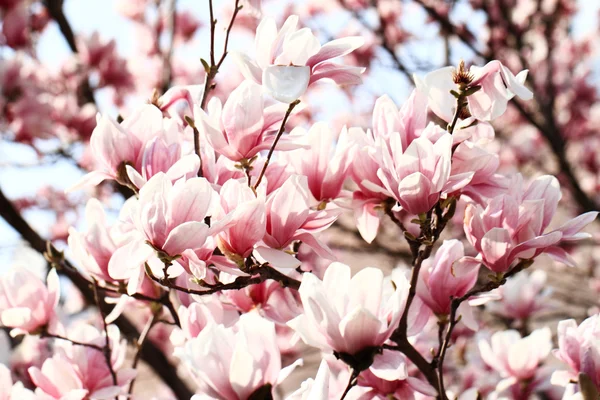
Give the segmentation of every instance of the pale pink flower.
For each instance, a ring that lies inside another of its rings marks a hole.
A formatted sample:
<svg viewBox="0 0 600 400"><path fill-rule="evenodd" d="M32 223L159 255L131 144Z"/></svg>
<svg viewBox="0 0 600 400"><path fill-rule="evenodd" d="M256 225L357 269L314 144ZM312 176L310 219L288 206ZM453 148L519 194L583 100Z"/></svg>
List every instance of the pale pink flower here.
<svg viewBox="0 0 600 400"><path fill-rule="evenodd" d="M293 133L303 137L303 143L306 143L308 148L299 150L289 153L287 158L294 168L296 173L307 177L309 188L313 197L319 202L326 203L339 198L351 162L351 158L348 149L347 129L344 127L339 135L329 128L325 122L315 123L306 133L302 128L295 129Z"/></svg>
<svg viewBox="0 0 600 400"><path fill-rule="evenodd" d="M136 170L141 171L145 144L164 131L163 124L163 116L161 111L153 105L146 105L139 108L120 124L106 116L97 115L97 125L92 134L90 142L91 149L101 169L93 171L84 176L79 182L68 190L75 190L90 185L94 186L106 179L113 179L125 184L125 163L133 166Z"/></svg>
<svg viewBox="0 0 600 400"><path fill-rule="evenodd" d="M244 260L251 254L256 244L263 239L266 232L266 209L264 197L262 196L257 197L252 190L246 183L238 180L229 180L222 187L220 191L220 196L221 203L224 213L231 213L231 217L236 223L219 234L217 238L218 245L223 254L224 254L234 262L243 264Z"/></svg>
<svg viewBox="0 0 600 400"><path fill-rule="evenodd" d="M578 326L574 319L564 320L559 322L557 331L558 337L558 349L554 350L554 356L564 362L569 366L569 370L555 371L552 377L552 383L558 385L565 386L572 380L576 381L578 373L583 373L589 377L598 390L600 390L600 315L597 314L586 319Z"/></svg>
<svg viewBox="0 0 600 400"><path fill-rule="evenodd" d="M112 277L108 274L108 264L119 244L115 232L107 225L106 216L101 203L96 199L92 198L87 202L85 210L85 217L87 225L87 231L80 233L73 227L69 228L68 244L74 259L85 271L98 279L106 281L113 281Z"/></svg>
<svg viewBox="0 0 600 400"><path fill-rule="evenodd" d="M276 136L271 134L278 129L285 114L285 106L278 104L265 107L260 87L251 81L244 81L231 93L223 107L217 97L210 100L207 113L196 105L194 109L194 113L197 125L215 151L234 161L249 160L261 151L270 149ZM299 145L290 140L289 136L283 136L277 144L277 151L297 149Z"/></svg>
<svg viewBox="0 0 600 400"><path fill-rule="evenodd" d="M415 400L417 393L423 394L427 396L437 396L437 390L427 383L410 375L407 366L407 361L404 355L397 351L385 350L381 354L376 355L372 364L367 370L361 372L358 378L357 386L349 392L347 398L350 400L364 400L368 399L377 400L386 400L390 398L394 398L406 400Z"/></svg>
<svg viewBox="0 0 600 400"><path fill-rule="evenodd" d="M472 116L481 121L490 121L500 116L506 111L508 102L516 95L523 100L530 100L533 96L532 92L524 86L528 70L521 71L516 77L503 65L498 61L494 60L482 67L472 66L469 71L474 77L468 87L480 86L481 89L467 97L469 110ZM431 110L439 117L448 122L452 120L456 106L456 99L449 91L459 89L453 80L454 67L444 67L427 74L422 80L416 77L417 88L428 96L428 104Z"/></svg>
<svg viewBox="0 0 600 400"><path fill-rule="evenodd" d="M484 210L480 205L469 204L465 212L464 227L467 238L479 253L481 261L486 267L497 273L505 273L516 259L532 259L544 252L557 260L572 266L572 261L565 251L556 245L563 240L569 242L589 237L590 235L578 232L597 217L598 212L589 212L579 216L553 231L544 233L554 214L561 196L558 180L551 176L542 176L532 182L526 190L522 190L522 178L518 175L510 186L512 193L506 194L493 198Z"/></svg>
<svg viewBox="0 0 600 400"><path fill-rule="evenodd" d="M472 260L464 259L464 250L462 242L455 240L445 240L440 248L436 251L434 259L429 258L423 262L417 286L417 294L426 305L437 315L448 315L450 312L452 299L465 295L476 283L479 269L479 262Z"/></svg>
<svg viewBox="0 0 600 400"><path fill-rule="evenodd" d="M274 388L289 375L299 362L297 362L285 368L281 368L281 358L276 342L275 327L273 323L262 318L255 313L249 313L241 316L239 321L235 326L228 328L210 322L197 337L188 341L183 348L178 349L177 353L199 384L201 395L196 395L193 399L247 400L254 392L262 389L270 392L270 387Z"/></svg>
<svg viewBox="0 0 600 400"><path fill-rule="evenodd" d="M308 182L306 176L292 175L282 186L273 192L267 197L266 206L267 215L266 232L262 242L269 247L259 246L256 251L265 259L277 267L287 267L291 268L299 266L300 262L294 257L284 251L293 241L301 241L314 250L322 257L333 259L334 257L330 249L313 235L331 226L340 212L331 210L315 211L310 209Z"/></svg>
<svg viewBox="0 0 600 400"><path fill-rule="evenodd" d="M22 382L15 382L13 383L10 369L4 365L0 363L0 400L36 400L36 397L33 392L29 390L24 387Z"/></svg>
<svg viewBox="0 0 600 400"><path fill-rule="evenodd" d="M29 8L27 2L21 2L7 11L6 11L2 17L2 33L3 33L6 45L14 49L25 48L29 46L31 38L29 23Z"/></svg>
<svg viewBox="0 0 600 400"><path fill-rule="evenodd" d="M354 355L369 348L381 346L397 327L405 305L409 285L406 280L397 280L395 289L389 298L382 298L384 279L382 271L375 268L365 268L351 278L350 266L335 262L328 267L322 281L312 274L304 274L299 291L305 312L287 324L297 332L305 343L326 351L332 351L349 355Z"/></svg>
<svg viewBox="0 0 600 400"><path fill-rule="evenodd" d="M549 296L553 290L547 285L547 275L545 271L541 270L536 270L529 273L522 272L512 277L496 291L501 296L500 300L492 302L486 304L486 308L492 312L508 319L526 320L539 311L548 309L552 305Z"/></svg>
<svg viewBox="0 0 600 400"><path fill-rule="evenodd" d="M429 211L438 201L444 191L454 191L468 183L472 174L462 174L457 181L450 180L451 161L452 135L444 134L434 143L428 138L422 136L412 141L406 150L402 152L402 145L399 135L391 135L389 147L380 141L379 146L381 158L378 175L387 190L403 209L412 214L420 214ZM378 190L376 186L371 186L372 190Z"/></svg>
<svg viewBox="0 0 600 400"><path fill-rule="evenodd" d="M119 0L116 5L117 11L122 15L133 20L140 21L144 19L145 12L148 4L148 0Z"/></svg>
<svg viewBox="0 0 600 400"><path fill-rule="evenodd" d="M60 288L58 276L55 269L51 269L47 277L46 285L31 272L24 268L10 268L7 275L0 278L0 319L3 325L12 329L11 336L28 333L34 333L44 330L54 330L57 323L56 308L60 295Z"/></svg>
<svg viewBox="0 0 600 400"><path fill-rule="evenodd" d="M376 100L373 111L372 124L374 137L380 137L389 143L389 138L394 135L399 135L402 146L402 149L406 149L414 139L420 136L422 131L427 126L427 98L419 91L415 89L399 110L391 98L386 95L380 97Z"/></svg>
<svg viewBox="0 0 600 400"><path fill-rule="evenodd" d="M187 180L181 179L173 184L164 173L158 172L140 189L138 201L130 204L129 214L135 230L130 233L129 242L118 249L110 260L108 269L110 276L116 279L132 279L138 283L144 275L142 265L157 250L159 258L173 258L181 254L191 262L201 262L193 251L203 248L211 234L218 233L223 227L213 220L211 228L206 224L205 217L215 217L219 199L217 194L206 179L197 177ZM205 267L203 262L201 268Z"/></svg>
<svg viewBox="0 0 600 400"><path fill-rule="evenodd" d="M273 18L267 17L262 20L256 31L255 43L256 61L252 60L246 55L239 53L235 53L235 60L241 72L246 78L262 85L276 100L286 103L291 103L303 95L309 85L321 79L328 78L340 85L361 83L361 75L365 68L357 67L348 67L328 61L330 60L345 55L362 46L365 41L360 37L350 37L334 40L322 46L309 28L297 29L298 19L297 15L290 15L279 31Z"/></svg>
<svg viewBox="0 0 600 400"><path fill-rule="evenodd" d="M329 382L331 373L328 364L326 360L322 360L314 380L309 378L301 383L301 387L288 396L285 400L328 400L330 397L330 387Z"/></svg>
<svg viewBox="0 0 600 400"><path fill-rule="evenodd" d="M479 348L482 358L486 364L498 372L504 381L497 385L501 387L507 387L518 382L526 382L535 378L535 376L540 366L548 356L552 348L552 335L550 329L546 327L533 331L529 336L522 338L520 334L514 330L499 331L493 334L490 341L482 340L479 341Z"/></svg>
<svg viewBox="0 0 600 400"><path fill-rule="evenodd" d="M40 369L34 367L30 368L29 372L34 382L38 388L35 393L43 399L62 399L66 396L73 396L74 399L81 395L92 400L112 399L120 394L126 393L127 386L137 373L134 369L123 368L127 347L125 339L121 339L119 329L114 325L108 325L108 336L111 352L110 356L111 366L116 375L117 385L113 384L112 376L103 352L91 347L72 344L63 340L59 344L65 353L57 353L53 358L46 360ZM90 325L80 325L69 332L69 338L79 342L92 344L103 347L107 341L103 332Z"/></svg>
<svg viewBox="0 0 600 400"><path fill-rule="evenodd" d="M201 302L193 302L188 307L180 306L177 312L181 322L181 328L173 330L170 336L170 340L175 347L183 346L187 340L197 337L204 328L211 323L217 324L221 324L227 327L231 326L236 323L239 318L238 312L232 307L227 307L216 297L211 297Z"/></svg>

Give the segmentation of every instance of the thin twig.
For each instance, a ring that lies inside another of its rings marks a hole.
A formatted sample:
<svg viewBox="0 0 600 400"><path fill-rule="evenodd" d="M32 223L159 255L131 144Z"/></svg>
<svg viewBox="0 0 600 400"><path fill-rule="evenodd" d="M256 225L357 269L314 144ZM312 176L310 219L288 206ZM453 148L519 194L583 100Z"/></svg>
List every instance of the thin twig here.
<svg viewBox="0 0 600 400"><path fill-rule="evenodd" d="M40 338L49 338L62 340L67 341L75 345L87 347L92 348L98 351L103 352L104 348L100 346L94 344L81 342L70 339L69 338L54 334L51 334L47 332L43 332L40 334Z"/></svg>
<svg viewBox="0 0 600 400"><path fill-rule="evenodd" d="M103 348L103 353L113 381L113 383L116 387L117 383L117 380L115 372L112 365L111 356L112 351L111 350L108 331L108 328L105 315L101 306L100 298L98 294L98 286L96 281L94 278L93 283L93 288L94 298L100 315L102 320L103 328L105 336L105 344Z"/></svg>
<svg viewBox="0 0 600 400"><path fill-rule="evenodd" d="M280 128L276 135L275 139L267 155L267 157L261 171L253 188L254 188L255 192L262 180L266 172L268 166L277 144L283 134L285 130L285 126L289 117L296 105L300 103L299 99L291 103L290 103L282 121Z"/></svg>
<svg viewBox="0 0 600 400"><path fill-rule="evenodd" d="M176 4L177 0L170 0L169 15L169 26L170 34L169 41L167 49L163 53L162 87L161 89L163 94L168 90L171 85L172 77L172 58L174 50L174 45L176 33Z"/></svg>
<svg viewBox="0 0 600 400"><path fill-rule="evenodd" d="M361 373L355 369L352 369L352 373L351 374L347 385L340 399L340 400L344 400L347 395L352 388L353 387L357 384L358 376Z"/></svg>

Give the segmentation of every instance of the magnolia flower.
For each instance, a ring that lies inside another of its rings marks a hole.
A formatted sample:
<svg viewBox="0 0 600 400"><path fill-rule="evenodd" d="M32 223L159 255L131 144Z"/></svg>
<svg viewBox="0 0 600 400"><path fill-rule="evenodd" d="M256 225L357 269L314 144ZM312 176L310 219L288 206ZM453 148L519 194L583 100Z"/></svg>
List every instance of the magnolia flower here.
<svg viewBox="0 0 600 400"><path fill-rule="evenodd" d="M398 135L391 135L389 147L380 141L378 145L381 157L378 175L387 190L399 203L403 209L412 214L420 214L429 211L439 200L442 192L455 191L467 184L473 174L467 173L456 176L450 179L451 163L452 136L444 133L434 144L429 138L422 136L412 141L406 150L402 152L402 144ZM378 190L377 186L369 186L373 190Z"/></svg>
<svg viewBox="0 0 600 400"><path fill-rule="evenodd" d="M263 393L265 399L272 389L285 379L299 363L297 362L285 368L281 369L281 358L276 342L275 327L273 323L262 318L255 313L249 313L241 316L239 321L235 326L228 328L210 322L197 337L188 341L183 348L177 349L176 353L188 368L200 386L201 395L193 396L194 400L206 399L245 400L253 395L260 399L256 393Z"/></svg>
<svg viewBox="0 0 600 400"><path fill-rule="evenodd" d="M326 360L322 360L314 380L310 378L303 382L302 381L301 387L286 398L286 400L329 400L330 394L329 382L331 373Z"/></svg>
<svg viewBox="0 0 600 400"><path fill-rule="evenodd" d="M464 250L462 242L455 240L446 240L437 251L434 259L428 259L423 262L417 286L417 294L426 305L437 315L447 315L450 313L452 298L462 297L473 287L477 280L480 262L464 258Z"/></svg>
<svg viewBox="0 0 600 400"><path fill-rule="evenodd" d="M303 137L304 141L308 144L308 148L288 153L288 158L297 173L307 177L309 188L313 197L319 202L328 202L339 198L351 160L347 142L347 131L345 127L339 136L324 123L315 123L306 133L302 128L295 129L293 133Z"/></svg>
<svg viewBox="0 0 600 400"><path fill-rule="evenodd" d="M173 184L164 173L158 173L149 180L140 191L138 201L130 204L129 213L135 230L130 232L129 241L115 252L109 262L108 270L111 277L115 279L130 279L128 290L135 291L144 275L143 263L149 259L156 250L162 261L173 261L176 257L181 255L202 270L205 266L193 251L203 247L211 235L219 232L224 226L214 220L210 228L205 221L205 217L214 216L219 207L218 195L207 180L203 178L181 179ZM174 271L171 276L175 276L178 272Z"/></svg>
<svg viewBox="0 0 600 400"><path fill-rule="evenodd" d="M552 383L558 385L565 386L571 381L576 381L579 373L583 373L588 377L598 390L600 390L600 315L598 314L586 319L578 326L574 319L559 321L557 332L558 336L558 349L554 350L554 356L566 363L569 367L569 371L556 371L552 376Z"/></svg>
<svg viewBox="0 0 600 400"><path fill-rule="evenodd" d="M292 175L282 186L273 192L267 197L266 206L267 215L266 232L263 241L266 246L258 246L256 250L260 256L277 267L286 268L298 267L300 263L296 258L285 252L288 246L293 242L299 240L310 247L322 257L329 259L334 259L332 252L325 244L316 238L314 234L327 228L333 223L339 214L337 210L330 210L314 211L310 209L308 182L306 176Z"/></svg>
<svg viewBox="0 0 600 400"><path fill-rule="evenodd" d="M467 238L479 253L479 257L484 265L496 273L505 273L516 259L532 259L544 252L557 260L569 265L575 265L570 257L558 244L562 241L570 242L590 237L585 233L579 231L596 218L599 212L589 212L579 216L553 231L544 233L555 212L561 196L560 189L557 179L551 176L542 176L533 181L526 190L522 190L522 178L518 176L510 185L512 193L501 195L492 199L484 210L481 206L472 204L468 205L465 212L464 227Z"/></svg>
<svg viewBox="0 0 600 400"><path fill-rule="evenodd" d="M535 381L537 370L550 353L552 346L552 335L550 329L546 327L532 332L529 336L522 338L520 334L514 330L499 331L493 334L490 342L483 340L479 340L479 348L482 358L487 365L497 371L504 380L498 384L498 388L505 388L520 382L527 383L531 386L540 383Z"/></svg>
<svg viewBox="0 0 600 400"><path fill-rule="evenodd" d="M349 37L335 40L321 46L318 40L307 27L297 30L298 16L290 15L278 32L274 18L267 17L262 20L256 31L255 44L256 60L252 60L246 55L239 53L235 53L234 58L245 78L262 85L275 99L284 103L291 103L303 95L309 85L321 79L328 78L340 85L349 84L356 84L361 82L360 76L364 69L359 67L347 67L330 62L331 59L346 55L363 45L364 41L362 37Z"/></svg>
<svg viewBox="0 0 600 400"><path fill-rule="evenodd" d="M415 76L415 81L418 89L427 95L429 108L438 116L448 122L452 120L456 107L457 100L450 92L460 90L460 85L465 85L469 88L480 86L479 90L467 96L468 106L471 115L480 121L490 121L500 116L506 111L508 101L516 95L523 100L530 100L533 96L532 92L524 86L528 70L521 71L516 77L502 64L494 59L483 67L472 66L468 72L461 70L457 71L454 67L445 67L429 73L422 80Z"/></svg>
<svg viewBox="0 0 600 400"><path fill-rule="evenodd" d="M3 325L12 329L11 336L28 333L33 333L44 329L53 331L58 323L55 310L60 296L60 288L58 276L55 269L51 269L47 277L46 285L31 272L24 268L11 268L7 275L0 278L0 319Z"/></svg>
<svg viewBox="0 0 600 400"><path fill-rule="evenodd" d="M352 356L370 348L381 346L391 335L398 324L405 305L409 283L405 280L397 280L395 289L389 298L382 298L384 279L382 271L375 268L365 268L351 278L349 266L334 261L327 269L322 281L312 274L304 274L299 291L305 312L287 324L296 331L305 343L326 351L331 351Z"/></svg>
<svg viewBox="0 0 600 400"><path fill-rule="evenodd" d="M13 383L10 369L4 365L0 363L0 400L36 400L36 397L34 393L24 387L22 382L15 382Z"/></svg>
<svg viewBox="0 0 600 400"><path fill-rule="evenodd" d="M266 231L266 211L265 200L263 196L256 197L251 188L244 182L233 180L229 180L221 187L220 194L221 205L225 213L231 213L231 217L236 223L226 229L217 236L217 241L220 251L234 262L243 264L244 260L251 254L256 244L264 238Z"/></svg>
<svg viewBox="0 0 600 400"><path fill-rule="evenodd" d="M260 87L251 81L244 81L236 89L232 91L223 108L218 98L214 98L209 102L208 114L196 105L194 109L195 119L200 122L199 127L215 151L233 161L250 160L261 151L269 149L275 140L275 135L269 135L278 129L285 114L285 107L279 104L266 107L264 105ZM301 146L285 136L278 141L277 150L281 151L295 149Z"/></svg>
<svg viewBox="0 0 600 400"><path fill-rule="evenodd" d="M184 345L186 340L197 337L204 328L210 323L221 324L228 327L234 324L239 318L238 312L234 309L230 307L226 308L220 300L214 297L212 297L200 303L196 302L192 303L188 307L180 306L177 312L181 322L181 328L173 330L171 334L170 339L174 346L179 347Z"/></svg>
<svg viewBox="0 0 600 400"><path fill-rule="evenodd" d="M541 270L535 270L530 273L522 272L512 277L496 291L501 295L501 300L488 303L486 307L492 312L508 319L525 320L537 312L551 307L549 296L553 290L546 284L547 276L546 272Z"/></svg>

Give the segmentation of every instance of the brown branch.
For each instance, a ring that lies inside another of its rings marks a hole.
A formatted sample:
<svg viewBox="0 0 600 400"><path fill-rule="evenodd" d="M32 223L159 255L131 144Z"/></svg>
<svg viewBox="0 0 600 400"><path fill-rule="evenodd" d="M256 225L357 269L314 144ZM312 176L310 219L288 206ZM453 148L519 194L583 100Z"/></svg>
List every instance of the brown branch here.
<svg viewBox="0 0 600 400"><path fill-rule="evenodd" d="M107 366L110 372L113 381L113 385L117 386L117 378L114 370L112 364L111 357L112 353L110 345L108 330L108 325L106 322L106 317L104 313L104 307L101 307L101 302L100 298L98 294L98 286L96 280L93 280L93 293L95 302L101 318L104 332L105 336L105 343L103 347L103 352Z"/></svg>
<svg viewBox="0 0 600 400"><path fill-rule="evenodd" d="M228 53L228 47L230 34L238 13L241 9L243 7L239 4L240 0L235 0L234 9L232 16L226 31L224 46L222 54L218 62L216 61L215 52L215 30L217 22L214 17L213 4L212 0L209 0L210 30L211 34L210 45L210 65L208 65L203 62L206 72L206 77L203 96L201 102L201 108L205 110L209 94L215 86L214 80L218 72Z"/></svg>
<svg viewBox="0 0 600 400"><path fill-rule="evenodd" d="M47 332L43 332L40 334L40 338L48 338L57 339L70 342L71 343L75 345L87 347L92 348L98 351L103 352L104 348L100 346L94 344L81 342L70 339L69 338L54 334L51 334Z"/></svg>
<svg viewBox="0 0 600 400"><path fill-rule="evenodd" d="M188 399L194 394L187 386L184 381L179 378L175 368L164 355L161 350L151 343L147 343L142 350L142 358L155 372L179 399ZM12 203L5 197L4 193L0 189L0 216L20 234L24 240L28 242L30 246L41 254L45 253L47 249L46 242L37 232L33 230L16 209ZM73 273L77 269L67 260L63 260L65 267L58 270L58 272L68 277L85 297L87 302L91 304L95 301L89 287L89 282L78 273ZM124 335L131 337L138 337L139 335L135 326L126 317L122 316L117 319L116 324Z"/></svg>

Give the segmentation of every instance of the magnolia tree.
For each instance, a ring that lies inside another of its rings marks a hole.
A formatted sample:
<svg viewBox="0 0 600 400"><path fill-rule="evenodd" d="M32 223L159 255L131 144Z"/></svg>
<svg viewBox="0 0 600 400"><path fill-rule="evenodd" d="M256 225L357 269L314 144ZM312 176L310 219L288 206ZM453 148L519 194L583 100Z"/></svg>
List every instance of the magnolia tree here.
<svg viewBox="0 0 600 400"><path fill-rule="evenodd" d="M120 55L115 41L74 32L59 0L0 0L2 23L0 71L2 141L34 153L36 167L67 159L82 176L64 191L46 185L35 197L8 198L0 191L1 215L48 262L45 280L23 265L13 265L0 276L0 325L10 336L0 336L0 399L227 399L600 399L600 317L592 306L587 315L568 313L543 324L535 317L553 307L546 269L560 263L576 268L559 270L565 276L577 274L577 264L589 263L591 279L595 272L592 232L597 215L598 145L598 94L590 79L594 32L575 38L569 27L579 19L572 1L501 0L460 2L332 1L289 3L249 1L199 2L189 11L172 1L118 1L118 10L137 31L136 54ZM394 270L355 262L332 244L334 232L345 241L358 238L371 245L354 245L359 254L376 246L396 258ZM44 64L37 53L47 25L57 25L73 54L56 70ZM43 209L55 216L46 241L33 227L40 224L22 215L29 209ZM401 104L364 88L383 84L391 95L399 87L414 86ZM417 37L408 27L413 16L435 31L434 37ZM422 61L414 43L444 55ZM484 16L484 23L472 27L470 15ZM381 244L383 235L401 251ZM188 58L190 50L208 56Z"/></svg>

